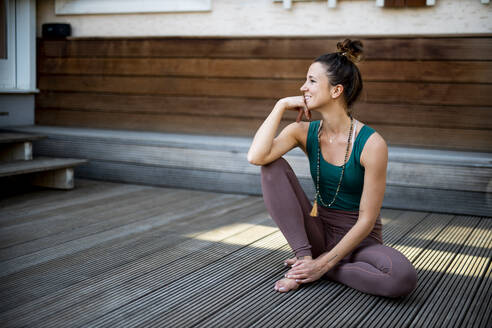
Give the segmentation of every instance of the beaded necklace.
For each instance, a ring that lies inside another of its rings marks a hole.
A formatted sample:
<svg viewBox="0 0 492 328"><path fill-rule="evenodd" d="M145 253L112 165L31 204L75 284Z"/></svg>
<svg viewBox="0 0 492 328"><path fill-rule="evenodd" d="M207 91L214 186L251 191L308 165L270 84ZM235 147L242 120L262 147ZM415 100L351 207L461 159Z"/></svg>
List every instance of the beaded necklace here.
<svg viewBox="0 0 492 328"><path fill-rule="evenodd" d="M320 152L321 154L320 147L321 144L320 135L323 121L322 120L318 129L318 145L317 168L316 194L312 210L310 216L314 217L318 217L318 211L317 204L318 196L322 205L326 207L331 207L335 201L340 189L343 177L350 146L352 134L353 126L353 119L351 115L349 115L351 122L349 134L348 139L346 152L343 167L342 165L342 170L336 192L330 204L326 205L321 196L320 191L319 185L320 165L319 166L320 159Z"/></svg>

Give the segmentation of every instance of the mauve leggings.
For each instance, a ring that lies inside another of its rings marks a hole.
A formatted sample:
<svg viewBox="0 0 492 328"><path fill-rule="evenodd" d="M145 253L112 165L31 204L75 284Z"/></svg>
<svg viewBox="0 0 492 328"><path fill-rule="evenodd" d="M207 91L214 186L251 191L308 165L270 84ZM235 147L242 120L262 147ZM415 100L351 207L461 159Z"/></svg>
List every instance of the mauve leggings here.
<svg viewBox="0 0 492 328"><path fill-rule="evenodd" d="M298 256L311 255L314 259L321 254L330 250L337 244L356 222L358 217L358 212L344 211L318 206L319 217L310 217L312 205L305 194L293 170L284 158L279 159L261 168L261 181L264 200L269 213L285 237L294 252ZM382 226L379 216L371 234L362 241L359 246L322 277L341 283L366 293L389 297L397 297L409 295L415 288L417 284L417 273L410 261L399 251L390 247L383 245L382 236Z"/></svg>

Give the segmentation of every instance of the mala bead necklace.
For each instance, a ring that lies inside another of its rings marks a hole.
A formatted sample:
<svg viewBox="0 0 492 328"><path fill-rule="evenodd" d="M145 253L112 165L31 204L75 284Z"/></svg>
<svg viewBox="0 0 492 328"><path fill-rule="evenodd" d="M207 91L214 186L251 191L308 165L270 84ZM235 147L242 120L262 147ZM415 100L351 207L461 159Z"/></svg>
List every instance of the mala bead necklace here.
<svg viewBox="0 0 492 328"><path fill-rule="evenodd" d="M332 200L327 206L321 197L319 185L320 165L320 152L321 154L320 147L321 143L320 138L321 130L323 121L322 120L318 129L318 146L317 169L316 190L316 194L312 210L310 216L314 217L318 217L318 211L317 204L318 196L322 205L326 207L331 207L335 201L340 189L343 177L350 146L352 134L353 126L353 119L351 115L349 115L351 121L349 134L348 139L346 152L343 167L342 165L342 170L336 192Z"/></svg>

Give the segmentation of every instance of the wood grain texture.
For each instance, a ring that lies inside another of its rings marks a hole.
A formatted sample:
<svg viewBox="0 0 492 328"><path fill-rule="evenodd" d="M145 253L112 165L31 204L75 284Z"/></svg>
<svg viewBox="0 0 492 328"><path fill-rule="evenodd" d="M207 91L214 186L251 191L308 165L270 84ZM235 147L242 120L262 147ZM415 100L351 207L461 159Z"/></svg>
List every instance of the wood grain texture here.
<svg viewBox="0 0 492 328"><path fill-rule="evenodd" d="M47 125L88 127L110 129L124 129L144 131L155 131L175 133L183 133L238 136L253 136L263 121L262 119L224 117L219 119L215 117L191 115L165 115L97 112L57 110L51 109L36 110L36 124ZM483 151L492 151L492 130L467 129L458 130L454 129L427 127L413 127L393 125L371 124L373 128L384 137L388 144L420 147ZM292 121L282 121L278 130L283 128Z"/></svg>
<svg viewBox="0 0 492 328"><path fill-rule="evenodd" d="M54 169L72 168L78 165L85 164L87 161L83 159L65 158L37 158L30 160L24 160L2 163L0 167L0 177L10 176L22 174L38 172L56 170Z"/></svg>
<svg viewBox="0 0 492 328"><path fill-rule="evenodd" d="M188 149L175 146L135 145L130 141L117 143L99 140L76 139L66 140L62 138L50 139L36 144L37 154L41 155L50 154L54 156L67 156L107 162L127 163L153 167L182 168L191 171L198 171L236 173L248 175L260 175L260 168L248 163L246 153L219 149L215 150L207 149ZM492 179L492 167L481 167L476 163L467 165L463 162L453 164L449 162L442 164L418 163L404 161L400 157L400 162L391 160L390 156L386 181L387 185L454 190L465 191L487 192L488 185ZM299 178L311 179L308 159L304 156L295 156L283 155Z"/></svg>
<svg viewBox="0 0 492 328"><path fill-rule="evenodd" d="M42 74L87 75L119 75L201 77L265 78L298 79L304 79L312 60L296 59L249 59L177 58L89 58L41 57L39 61L38 72ZM448 61L369 60L360 62L358 66L365 81L411 81L492 83L492 62L486 61Z"/></svg>
<svg viewBox="0 0 492 328"><path fill-rule="evenodd" d="M301 81L293 80L209 78L204 79L196 78L123 76L74 76L44 75L39 78L39 88L48 91L72 91L129 94L154 94L161 95L194 96L238 97L275 99L300 94ZM440 83L398 82L366 82L360 99L366 102L418 104L489 106L492 102L492 84L474 84L456 83L450 84Z"/></svg>
<svg viewBox="0 0 492 328"><path fill-rule="evenodd" d="M373 103L359 102L355 104L353 109L354 117L368 124L390 124L427 127L451 128L455 129L458 135L462 129L492 129L492 111L490 107L456 106L404 104Z"/></svg>
<svg viewBox="0 0 492 328"><path fill-rule="evenodd" d="M298 37L224 38L169 37L165 38L75 38L68 40L38 40L39 87L42 91L36 98L36 123L43 124L112 128L221 135L252 136L280 98L299 94L307 70L312 60L321 54L334 51L341 38L331 37L302 38ZM365 123L380 128L389 144L428 147L437 147L486 151L491 150L489 131L492 127L492 37L363 37L365 60L359 64L364 81L364 88L360 98L353 108L354 116ZM296 112L287 112L283 118L280 129L295 119ZM313 119L320 119L319 114L315 113Z"/></svg>
<svg viewBox="0 0 492 328"><path fill-rule="evenodd" d="M235 98L225 97L190 97L182 96L111 94L97 93L53 92L43 92L36 97L36 106L38 110L51 109L77 110L82 111L146 114L162 114L195 115L217 117L228 117L265 119L275 105L276 99ZM475 129L492 129L492 110L488 107L427 105L407 104L369 103L360 101L354 104L353 113L355 118L367 124L393 124L417 126ZM286 121L294 121L298 113L291 111L287 111L282 118ZM322 117L314 111L312 120L316 120ZM455 117L460 117L459 121Z"/></svg>
<svg viewBox="0 0 492 328"><path fill-rule="evenodd" d="M322 54L335 51L337 42L341 41L344 37L334 38L274 38L183 38L143 38L139 39L109 38L82 38L67 40L39 40L40 56L53 57L193 57L228 58L293 58L313 59ZM353 39L360 39L364 44L365 59L416 60L492 60L492 39L488 37L452 37L400 38L359 38L354 35Z"/></svg>
<svg viewBox="0 0 492 328"><path fill-rule="evenodd" d="M74 200L87 211L81 217L77 208L67 208L62 228L58 232L39 239L35 227L50 224L50 211L41 212L35 224L27 223L28 231L24 237L32 246L31 263L22 260L27 256L17 256L10 262L19 266L2 266L2 270L12 270L11 275L0 277L1 300L0 319L5 327L34 326L55 327L59 326L156 327L187 327L195 325L207 327L273 326L320 327L338 326L363 327L419 326L433 321L445 323L446 327L488 327L490 293L491 219L471 216L458 216L427 212L382 210L385 244L401 252L418 270L419 284L411 294L397 301L362 293L342 284L321 280L300 288L288 296L272 292L273 285L286 271L281 261L293 255L289 245L264 208L262 198L152 187L153 193L148 194L148 211L136 202L129 206L126 215L111 216L127 198L125 194L106 203L105 215L101 215L101 209L92 207L94 200L83 200L74 192ZM169 202L175 193L194 198L193 209L185 201ZM12 246L12 253L18 253L23 244ZM54 206L61 209L64 199Z"/></svg>

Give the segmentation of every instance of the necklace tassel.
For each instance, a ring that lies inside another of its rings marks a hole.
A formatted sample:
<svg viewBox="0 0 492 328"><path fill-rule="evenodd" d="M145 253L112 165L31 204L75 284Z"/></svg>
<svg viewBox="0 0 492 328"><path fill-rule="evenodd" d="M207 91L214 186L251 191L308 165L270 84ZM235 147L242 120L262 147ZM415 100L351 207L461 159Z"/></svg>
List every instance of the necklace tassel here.
<svg viewBox="0 0 492 328"><path fill-rule="evenodd" d="M319 216L318 215L317 200L315 200L313 204L313 206L312 210L310 214L310 216L315 217Z"/></svg>

